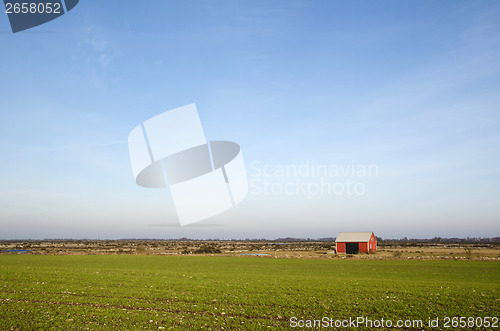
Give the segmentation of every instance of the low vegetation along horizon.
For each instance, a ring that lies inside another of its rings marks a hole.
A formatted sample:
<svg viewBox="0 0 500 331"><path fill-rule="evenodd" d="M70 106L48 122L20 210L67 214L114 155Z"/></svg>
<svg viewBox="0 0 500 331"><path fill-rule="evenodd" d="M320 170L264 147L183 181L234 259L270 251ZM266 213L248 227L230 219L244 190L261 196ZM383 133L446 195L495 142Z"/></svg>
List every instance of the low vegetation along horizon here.
<svg viewBox="0 0 500 331"><path fill-rule="evenodd" d="M498 318L500 311L500 265L497 261L449 260L278 259L247 256L200 256L186 255L172 256L150 255L13 255L0 255L0 329L148 329L152 330L165 329L245 329L258 330L266 328L287 329L320 320L343 321L362 317L377 321L422 320L423 326L413 325L405 329L428 329L428 320L439 320L439 330L445 327L446 317L452 330L452 318L474 319L474 324ZM330 324L335 329L342 329L341 325ZM362 329L368 329L367 325L357 325Z"/></svg>

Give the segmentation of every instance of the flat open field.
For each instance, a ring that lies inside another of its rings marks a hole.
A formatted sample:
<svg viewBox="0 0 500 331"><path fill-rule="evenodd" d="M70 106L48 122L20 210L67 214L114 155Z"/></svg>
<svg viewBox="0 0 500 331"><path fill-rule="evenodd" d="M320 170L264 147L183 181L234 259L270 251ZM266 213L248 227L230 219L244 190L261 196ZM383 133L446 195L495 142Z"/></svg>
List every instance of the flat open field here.
<svg viewBox="0 0 500 331"><path fill-rule="evenodd" d="M289 258L344 259L348 258L357 259L457 259L493 260L500 261L500 247L499 243L481 244L445 244L427 243L402 245L386 244L380 244L376 254L342 255L335 255L335 241L297 241L287 242L265 241L220 241L214 240L208 241L186 240L61 240L59 241L0 241L0 254L6 254L22 252L26 254L47 255L101 255L105 254L146 255L183 255L214 254L226 256L257 255L275 258Z"/></svg>
<svg viewBox="0 0 500 331"><path fill-rule="evenodd" d="M498 317L500 313L500 265L498 261L457 260L321 259L282 259L247 256L233 257L229 256L101 255L13 255L0 255L0 329L147 329L151 330L166 329L230 329L290 329L290 319L309 320L327 317L335 320L354 319L363 316L372 320L422 320L423 324L405 329L429 329L427 320L439 318L439 329L444 329L445 317Z"/></svg>

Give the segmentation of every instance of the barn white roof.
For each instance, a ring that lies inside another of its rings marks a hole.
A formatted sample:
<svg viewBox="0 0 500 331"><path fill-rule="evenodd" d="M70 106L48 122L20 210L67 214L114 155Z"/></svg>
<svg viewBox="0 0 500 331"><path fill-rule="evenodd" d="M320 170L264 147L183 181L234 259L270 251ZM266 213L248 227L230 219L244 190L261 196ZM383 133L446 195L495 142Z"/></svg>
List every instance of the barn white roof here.
<svg viewBox="0 0 500 331"><path fill-rule="evenodd" d="M369 241L372 234L372 232L340 232L336 239L336 242L367 242Z"/></svg>

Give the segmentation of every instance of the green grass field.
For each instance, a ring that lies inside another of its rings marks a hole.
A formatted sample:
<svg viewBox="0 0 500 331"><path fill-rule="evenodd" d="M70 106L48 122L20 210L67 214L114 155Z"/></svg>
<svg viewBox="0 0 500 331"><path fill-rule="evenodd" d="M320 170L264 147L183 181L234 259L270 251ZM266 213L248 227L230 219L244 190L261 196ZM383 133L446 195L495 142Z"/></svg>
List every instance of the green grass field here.
<svg viewBox="0 0 500 331"><path fill-rule="evenodd" d="M429 318L460 317L498 317L500 312L500 263L479 261L407 260L349 260L279 259L249 257L108 255L98 256L64 256L0 255L0 329L153 329L253 329L258 330L266 328L289 329L292 316L302 320L328 317L337 320L362 316L372 319L421 319L426 323Z"/></svg>

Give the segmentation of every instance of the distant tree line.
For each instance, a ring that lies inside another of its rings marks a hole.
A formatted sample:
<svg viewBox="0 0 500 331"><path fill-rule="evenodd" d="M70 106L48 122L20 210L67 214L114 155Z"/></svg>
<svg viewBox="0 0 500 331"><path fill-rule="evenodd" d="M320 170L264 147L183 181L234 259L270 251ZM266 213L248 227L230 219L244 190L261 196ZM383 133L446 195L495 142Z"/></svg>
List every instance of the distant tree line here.
<svg viewBox="0 0 500 331"><path fill-rule="evenodd" d="M377 236L377 243L384 244L447 244L500 244L500 237L484 238L478 237L456 238L450 238L436 237L429 239L409 239L406 237L399 239L384 239Z"/></svg>

